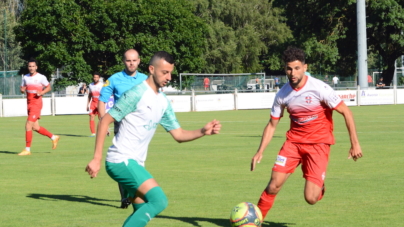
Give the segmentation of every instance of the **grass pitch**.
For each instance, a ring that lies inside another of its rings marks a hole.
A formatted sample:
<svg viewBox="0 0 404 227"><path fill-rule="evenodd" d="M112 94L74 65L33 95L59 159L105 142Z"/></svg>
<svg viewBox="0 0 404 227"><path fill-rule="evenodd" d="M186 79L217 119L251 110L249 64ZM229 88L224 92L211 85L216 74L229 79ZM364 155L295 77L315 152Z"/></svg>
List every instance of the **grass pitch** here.
<svg viewBox="0 0 404 227"><path fill-rule="evenodd" d="M269 178L276 155L285 139L285 133L289 126L288 117L282 119L263 159L254 172L249 171L250 161L260 142L262 131L269 118L269 110L245 110L235 111L176 113L183 129L196 129L215 118L222 122L222 131L220 135L205 137L189 143L178 144L160 127L151 143L146 167L162 187L169 199L169 207L150 222L148 226L190 227L195 226L228 226L231 208L243 200L256 203ZM117 184L107 175L103 166L97 178L91 179L83 170L92 157L95 138L89 137L88 116L82 115L67 116L43 116L39 123L51 132L62 136L57 150L51 150L51 141L46 137L34 133L31 156L16 156L25 146L24 117L0 118L0 136L1 140L0 155L0 205L1 226L75 226L120 226L133 209L124 210L117 208L120 204ZM402 116L404 105L352 107L364 156L358 161L347 160L350 143L343 118L334 111L336 145L332 146L326 181L326 194L322 201L313 206L306 204L303 195L304 180L300 168L291 176L279 194L263 225L279 227L290 226L353 226L402 226L404 209L402 191L404 187L404 122ZM105 150L111 143L111 136L105 144Z"/></svg>

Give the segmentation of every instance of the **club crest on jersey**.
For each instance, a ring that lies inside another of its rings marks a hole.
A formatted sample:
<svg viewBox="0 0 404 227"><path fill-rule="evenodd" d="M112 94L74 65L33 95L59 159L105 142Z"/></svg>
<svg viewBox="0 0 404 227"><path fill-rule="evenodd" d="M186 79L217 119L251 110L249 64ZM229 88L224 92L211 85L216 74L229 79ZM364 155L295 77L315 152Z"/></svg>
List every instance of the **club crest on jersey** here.
<svg viewBox="0 0 404 227"><path fill-rule="evenodd" d="M278 154L277 159L275 163L276 165L285 166L286 164L287 158L283 156L279 155Z"/></svg>
<svg viewBox="0 0 404 227"><path fill-rule="evenodd" d="M308 104L312 103L312 97L308 96L305 97L306 103L310 103Z"/></svg>

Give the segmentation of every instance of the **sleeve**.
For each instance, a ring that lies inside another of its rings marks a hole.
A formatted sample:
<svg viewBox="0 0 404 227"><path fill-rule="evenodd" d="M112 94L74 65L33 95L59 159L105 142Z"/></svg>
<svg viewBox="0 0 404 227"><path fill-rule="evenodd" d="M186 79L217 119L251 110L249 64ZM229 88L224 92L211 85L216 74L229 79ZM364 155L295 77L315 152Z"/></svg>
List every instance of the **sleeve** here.
<svg viewBox="0 0 404 227"><path fill-rule="evenodd" d="M46 77L47 76L42 75L41 83L44 87L48 87L50 84Z"/></svg>
<svg viewBox="0 0 404 227"><path fill-rule="evenodd" d="M26 87L26 85L25 76L23 76L22 80L21 87Z"/></svg>
<svg viewBox="0 0 404 227"><path fill-rule="evenodd" d="M160 122L160 123L167 132L181 127L177 119L176 118L175 113L173 110L169 100L167 98L167 101L168 105Z"/></svg>
<svg viewBox="0 0 404 227"><path fill-rule="evenodd" d="M323 92L320 93L323 94L322 100L329 108L334 109L342 102L341 98L336 94L335 90L330 87L329 85L325 84L324 87Z"/></svg>
<svg viewBox="0 0 404 227"><path fill-rule="evenodd" d="M271 110L271 118L274 119L280 119L282 117L283 113L284 106L281 102L281 99L277 96L276 96L272 107Z"/></svg>
<svg viewBox="0 0 404 227"><path fill-rule="evenodd" d="M100 97L99 100L105 103L107 103L108 102L110 97L113 93L114 87L113 80L112 76L110 79L106 80L106 81L103 86L100 93Z"/></svg>
<svg viewBox="0 0 404 227"><path fill-rule="evenodd" d="M120 122L124 117L130 113L135 111L138 103L142 96L143 92L142 93L140 89L131 89L127 91L126 91L115 104L108 112L116 121Z"/></svg>

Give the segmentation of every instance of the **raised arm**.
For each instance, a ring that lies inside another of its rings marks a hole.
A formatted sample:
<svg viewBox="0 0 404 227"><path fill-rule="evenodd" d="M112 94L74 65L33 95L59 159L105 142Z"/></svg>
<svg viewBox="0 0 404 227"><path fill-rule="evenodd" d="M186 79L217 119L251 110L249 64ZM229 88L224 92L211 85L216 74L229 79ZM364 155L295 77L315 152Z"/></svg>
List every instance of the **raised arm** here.
<svg viewBox="0 0 404 227"><path fill-rule="evenodd" d="M351 146L349 153L348 159L353 158L354 162L355 161L363 156L361 148L358 139L355 125L353 115L349 108L348 108L344 102L342 102L335 110L343 116L345 120L346 126L348 130L350 138Z"/></svg>
<svg viewBox="0 0 404 227"><path fill-rule="evenodd" d="M108 128L110 123L114 122L114 118L112 118L112 116L107 113L101 119L98 125L95 144L94 157L86 167L85 170L91 177L92 178L96 177L100 169L101 162L102 158L102 152L104 143Z"/></svg>
<svg viewBox="0 0 404 227"><path fill-rule="evenodd" d="M272 139L273 136L277 125L279 123L279 119L272 119L272 117L266 126L263 132L263 135L257 152L253 157L251 163L251 171L254 171L256 163L260 163L261 160L263 156L263 154L266 148Z"/></svg>
<svg viewBox="0 0 404 227"><path fill-rule="evenodd" d="M175 130L170 130L169 132L176 141L180 143L185 142L191 141L199 138L205 135L208 135L219 134L221 127L220 121L214 120L205 125L203 128L195 130L185 130L181 128L173 129Z"/></svg>

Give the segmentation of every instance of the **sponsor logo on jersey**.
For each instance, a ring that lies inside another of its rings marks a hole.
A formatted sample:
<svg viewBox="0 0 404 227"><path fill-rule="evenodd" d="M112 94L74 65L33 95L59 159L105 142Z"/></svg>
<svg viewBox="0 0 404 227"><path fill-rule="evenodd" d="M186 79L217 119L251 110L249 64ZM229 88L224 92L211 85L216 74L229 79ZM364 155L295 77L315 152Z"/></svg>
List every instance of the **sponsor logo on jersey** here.
<svg viewBox="0 0 404 227"><path fill-rule="evenodd" d="M151 119L147 125L143 125L144 128L149 131L153 129L157 128L158 123L153 123Z"/></svg>
<svg viewBox="0 0 404 227"><path fill-rule="evenodd" d="M285 166L286 164L287 158L283 156L279 155L278 154L277 159L275 163L276 165Z"/></svg>
<svg viewBox="0 0 404 227"><path fill-rule="evenodd" d="M318 118L318 115L313 115L309 116L300 118L295 118L291 117L292 120L297 123L301 124L309 122Z"/></svg>

